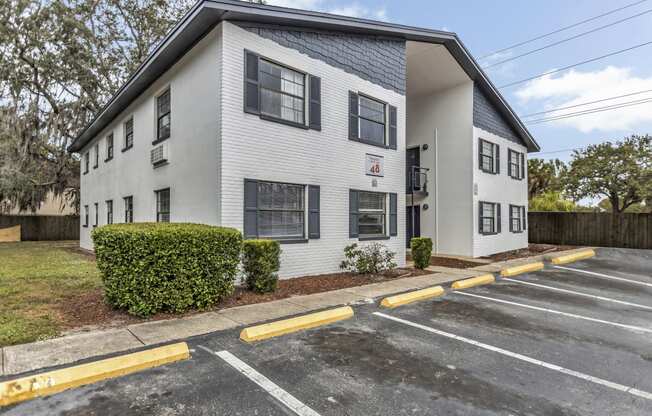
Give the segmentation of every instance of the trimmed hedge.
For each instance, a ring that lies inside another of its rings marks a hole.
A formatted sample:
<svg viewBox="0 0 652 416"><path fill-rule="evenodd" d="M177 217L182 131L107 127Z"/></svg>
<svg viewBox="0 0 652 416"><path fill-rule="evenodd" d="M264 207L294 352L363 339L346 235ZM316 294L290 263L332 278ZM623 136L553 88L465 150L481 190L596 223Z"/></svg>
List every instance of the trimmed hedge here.
<svg viewBox="0 0 652 416"><path fill-rule="evenodd" d="M136 223L108 225L96 228L92 233L98 267L102 274L107 301L115 307L125 309L133 315L148 316L160 311L173 312L182 312L192 308L205 308L232 294L242 246L242 236L238 230L199 224L173 223Z"/></svg>
<svg viewBox="0 0 652 416"><path fill-rule="evenodd" d="M247 287L255 292L262 293L272 292L277 289L278 277L278 271L280 267L280 256L281 250L279 241L258 239L260 240L245 240L243 244L243 254L242 262L246 280Z"/></svg>
<svg viewBox="0 0 652 416"><path fill-rule="evenodd" d="M411 251L411 256L414 262L415 267L419 269L424 269L429 266L432 253L432 242L431 238L420 237L416 237L411 239L410 243Z"/></svg>

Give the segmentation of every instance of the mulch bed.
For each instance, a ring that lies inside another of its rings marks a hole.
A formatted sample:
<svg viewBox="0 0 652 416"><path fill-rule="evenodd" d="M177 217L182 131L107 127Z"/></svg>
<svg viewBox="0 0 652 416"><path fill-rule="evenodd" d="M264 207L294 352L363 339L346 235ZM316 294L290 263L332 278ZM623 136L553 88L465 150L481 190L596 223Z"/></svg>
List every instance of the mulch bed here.
<svg viewBox="0 0 652 416"><path fill-rule="evenodd" d="M490 256L482 257L494 261L502 261L523 258L549 253L577 248L576 246L541 244L529 244L528 248L498 253Z"/></svg>
<svg viewBox="0 0 652 416"><path fill-rule="evenodd" d="M444 257L438 257L432 256L430 262L430 266L437 266L455 268L463 269L485 265L487 263L481 262L476 262L463 260L454 258Z"/></svg>
<svg viewBox="0 0 652 416"><path fill-rule="evenodd" d="M389 272L376 275L345 273L337 273L280 280L276 291L268 294L257 294L247 290L243 287L236 287L234 294L206 311L222 309L289 298L293 296L306 295L382 282L428 274L432 272L410 268L399 268ZM103 291L99 289L80 296L71 297L65 302L58 306L58 313L61 318L63 329L68 330L78 329L84 327L90 329L111 327L142 322L176 318L193 315L204 311L192 311L182 314L159 313L149 318L145 319L130 315L124 311L112 308L105 302Z"/></svg>

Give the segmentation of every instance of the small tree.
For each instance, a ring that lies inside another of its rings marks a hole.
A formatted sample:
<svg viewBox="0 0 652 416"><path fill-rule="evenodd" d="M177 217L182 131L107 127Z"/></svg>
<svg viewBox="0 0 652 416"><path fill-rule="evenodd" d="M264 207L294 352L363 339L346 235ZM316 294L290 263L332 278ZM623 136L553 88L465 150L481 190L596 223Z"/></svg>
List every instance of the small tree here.
<svg viewBox="0 0 652 416"><path fill-rule="evenodd" d="M612 210L614 220L612 224L612 237L616 242L620 232L619 226L622 213L629 207L650 199L652 195L652 139L649 135L641 136L633 135L621 141L603 143L589 146L583 150L574 151L570 168L565 178L565 187L567 194L576 200L587 198L608 198Z"/></svg>
<svg viewBox="0 0 652 416"><path fill-rule="evenodd" d="M529 202L529 211L546 211L567 212L576 211L578 208L574 202L563 198L559 192L546 192L546 193L533 197Z"/></svg>
<svg viewBox="0 0 652 416"><path fill-rule="evenodd" d="M566 164L558 159L550 160L546 160L534 158L528 160L528 187L529 199L548 193L560 193L563 188L562 180L567 170Z"/></svg>

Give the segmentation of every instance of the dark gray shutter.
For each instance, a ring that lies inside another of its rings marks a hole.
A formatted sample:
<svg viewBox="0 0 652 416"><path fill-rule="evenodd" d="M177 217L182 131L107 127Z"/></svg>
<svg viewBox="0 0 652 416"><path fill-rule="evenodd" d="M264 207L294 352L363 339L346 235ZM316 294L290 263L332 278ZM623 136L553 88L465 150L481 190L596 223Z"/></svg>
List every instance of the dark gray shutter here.
<svg viewBox="0 0 652 416"><path fill-rule="evenodd" d="M397 108L393 106L389 106L389 149L397 149Z"/></svg>
<svg viewBox="0 0 652 416"><path fill-rule="evenodd" d="M310 81L310 89L309 94L310 98L309 105L309 128L315 130L321 130L321 78L310 75L309 77Z"/></svg>
<svg viewBox="0 0 652 416"><path fill-rule="evenodd" d="M254 180L245 179L244 186L244 238L257 238L257 197L258 183Z"/></svg>
<svg viewBox="0 0 652 416"><path fill-rule="evenodd" d="M359 121L358 117L359 113L358 100L358 94L352 91L349 91L349 139L359 140Z"/></svg>
<svg viewBox="0 0 652 416"><path fill-rule="evenodd" d="M510 232L514 232L513 225L512 205L509 205L509 230Z"/></svg>
<svg viewBox="0 0 652 416"><path fill-rule="evenodd" d="M315 185L309 185L308 188L308 235L310 239L320 239L320 187Z"/></svg>
<svg viewBox="0 0 652 416"><path fill-rule="evenodd" d="M352 238L358 237L358 192L354 190L349 190L349 237Z"/></svg>
<svg viewBox="0 0 652 416"><path fill-rule="evenodd" d="M479 212L478 216L479 224L479 228L478 230L480 234L484 234L483 230L482 217L483 206L483 202L479 202L479 207L478 212Z"/></svg>
<svg viewBox="0 0 652 416"><path fill-rule="evenodd" d="M520 155L521 161L521 177L522 179L525 178L525 168L526 170L525 161L525 156L522 152Z"/></svg>
<svg viewBox="0 0 652 416"><path fill-rule="evenodd" d="M527 210L525 206L523 206L522 209L522 226L523 230L527 230Z"/></svg>
<svg viewBox="0 0 652 416"><path fill-rule="evenodd" d="M495 145L495 166L494 173L499 174L500 174L500 146L496 144Z"/></svg>
<svg viewBox="0 0 652 416"><path fill-rule="evenodd" d="M244 111L259 114L260 112L259 77L259 56L249 51L245 51L245 71L244 76L245 80L244 87Z"/></svg>
<svg viewBox="0 0 652 416"><path fill-rule="evenodd" d="M390 236L398 236L397 225L397 193L389 193L389 232Z"/></svg>
<svg viewBox="0 0 652 416"><path fill-rule="evenodd" d="M478 166L481 171L482 169L482 148L483 142L481 138L478 142L478 161L479 165Z"/></svg>
<svg viewBox="0 0 652 416"><path fill-rule="evenodd" d="M496 233L501 233L501 205L502 204L498 203L496 205L496 217L497 215L496 222Z"/></svg>

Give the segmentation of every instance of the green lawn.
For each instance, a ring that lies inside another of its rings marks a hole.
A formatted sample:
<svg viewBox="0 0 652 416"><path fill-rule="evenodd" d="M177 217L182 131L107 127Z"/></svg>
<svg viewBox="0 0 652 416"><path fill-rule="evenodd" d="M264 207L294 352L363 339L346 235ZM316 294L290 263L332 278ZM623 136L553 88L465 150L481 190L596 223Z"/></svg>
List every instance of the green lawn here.
<svg viewBox="0 0 652 416"><path fill-rule="evenodd" d="M61 331L61 322L57 306L79 295L101 287L101 279L95 264L88 256L71 251L69 247L75 247L76 243L46 242L22 242L18 243L0 243L0 347L29 342L56 336Z"/></svg>

